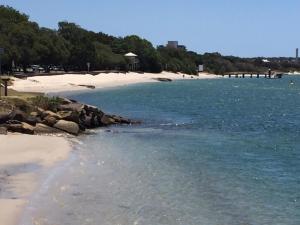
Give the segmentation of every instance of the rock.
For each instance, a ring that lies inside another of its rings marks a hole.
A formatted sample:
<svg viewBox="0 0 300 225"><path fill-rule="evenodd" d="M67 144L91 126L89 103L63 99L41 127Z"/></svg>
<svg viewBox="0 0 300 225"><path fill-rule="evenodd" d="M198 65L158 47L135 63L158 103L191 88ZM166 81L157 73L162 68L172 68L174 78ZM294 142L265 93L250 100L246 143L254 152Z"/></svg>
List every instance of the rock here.
<svg viewBox="0 0 300 225"><path fill-rule="evenodd" d="M54 126L54 124L56 124L58 120L58 119L50 115L49 115L45 117L43 121L43 123L49 126Z"/></svg>
<svg viewBox="0 0 300 225"><path fill-rule="evenodd" d="M0 127L0 135L7 135L7 128L5 127Z"/></svg>
<svg viewBox="0 0 300 225"><path fill-rule="evenodd" d="M33 135L34 133L34 127L24 122L21 122L21 124L7 124L6 126L8 131L21 133L26 134L28 134Z"/></svg>
<svg viewBox="0 0 300 225"><path fill-rule="evenodd" d="M93 128L92 125L92 116L85 116L85 117L81 119L81 123L83 127L84 125L84 127L90 129L88 128Z"/></svg>
<svg viewBox="0 0 300 225"><path fill-rule="evenodd" d="M39 115L39 113L37 112L32 112L31 111L30 116L34 117L38 117Z"/></svg>
<svg viewBox="0 0 300 225"><path fill-rule="evenodd" d="M152 78L155 80L162 82L172 82L172 79L166 78Z"/></svg>
<svg viewBox="0 0 300 225"><path fill-rule="evenodd" d="M48 111L43 111L41 115L41 116L43 119L48 116L50 116L56 118L57 120L60 119L60 116L55 113L51 111L47 110Z"/></svg>
<svg viewBox="0 0 300 225"><path fill-rule="evenodd" d="M9 104L4 101L1 101L0 99L0 123L4 123L8 120L12 119L14 115L14 108L13 106Z"/></svg>
<svg viewBox="0 0 300 225"><path fill-rule="evenodd" d="M61 111L57 112L57 116L58 114L62 120L73 121L71 122L79 123L79 113L76 111Z"/></svg>
<svg viewBox="0 0 300 225"><path fill-rule="evenodd" d="M114 115L110 117L114 119L116 123L121 124L131 124L131 120L118 116Z"/></svg>
<svg viewBox="0 0 300 225"><path fill-rule="evenodd" d="M78 124L74 122L64 120L60 120L53 126L56 128L67 132L71 134L78 135L80 130Z"/></svg>
<svg viewBox="0 0 300 225"><path fill-rule="evenodd" d="M8 124L22 124L22 122L17 120L9 120L5 123Z"/></svg>
<svg viewBox="0 0 300 225"><path fill-rule="evenodd" d="M36 112L38 116L42 116L45 111L45 110L39 107L37 107Z"/></svg>
<svg viewBox="0 0 300 225"><path fill-rule="evenodd" d="M75 111L80 113L84 108L84 104L73 102L70 104L63 104L58 106L58 110L61 111Z"/></svg>
<svg viewBox="0 0 300 225"><path fill-rule="evenodd" d="M84 105L84 110L85 110L87 115L92 114L90 113L95 113L101 116L101 118L104 114L101 110L94 106L86 105Z"/></svg>
<svg viewBox="0 0 300 225"><path fill-rule="evenodd" d="M42 122L40 117L31 116L31 115L27 117L26 122L31 125L34 126L38 123L41 123Z"/></svg>
<svg viewBox="0 0 300 225"><path fill-rule="evenodd" d="M26 113L22 111L17 109L17 110L14 111L14 113L13 120L17 120L22 122L26 122L27 118L27 114Z"/></svg>
<svg viewBox="0 0 300 225"><path fill-rule="evenodd" d="M38 123L34 128L34 133L37 134L55 134L62 133L64 132L60 130L46 125L41 123Z"/></svg>
<svg viewBox="0 0 300 225"><path fill-rule="evenodd" d="M108 126L114 124L116 124L116 121L111 117L107 115L103 115L101 118L101 120L100 120L102 125L104 126Z"/></svg>

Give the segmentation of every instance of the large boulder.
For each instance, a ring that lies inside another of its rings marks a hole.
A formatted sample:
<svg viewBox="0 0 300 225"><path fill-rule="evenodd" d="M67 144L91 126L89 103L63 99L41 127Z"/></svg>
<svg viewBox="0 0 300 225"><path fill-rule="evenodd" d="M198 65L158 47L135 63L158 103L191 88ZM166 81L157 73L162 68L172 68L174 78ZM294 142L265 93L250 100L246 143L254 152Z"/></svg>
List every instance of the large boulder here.
<svg viewBox="0 0 300 225"><path fill-rule="evenodd" d="M23 122L26 122L27 118L27 114L24 112L18 109L17 108L14 112L13 118L11 119L16 120Z"/></svg>
<svg viewBox="0 0 300 225"><path fill-rule="evenodd" d="M61 120L60 120L53 126L56 128L64 131L71 134L78 135L80 130L79 127L80 126L76 123L71 121Z"/></svg>
<svg viewBox="0 0 300 225"><path fill-rule="evenodd" d="M15 123L7 124L6 126L7 130L12 132L16 132L20 133L33 135L34 133L34 127L29 124L25 123L26 122L23 122L19 123Z"/></svg>
<svg viewBox="0 0 300 225"><path fill-rule="evenodd" d="M27 117L25 122L26 122L31 125L34 126L38 123L41 123L42 122L40 117L38 117L30 115L30 116Z"/></svg>
<svg viewBox="0 0 300 225"><path fill-rule="evenodd" d="M49 115L45 117L43 121L43 123L49 126L54 126L57 122L58 121L57 117L54 117L50 115Z"/></svg>
<svg viewBox="0 0 300 225"><path fill-rule="evenodd" d="M46 125L41 123L38 123L34 128L34 133L37 134L57 134L62 133L64 132L60 130Z"/></svg>
<svg viewBox="0 0 300 225"><path fill-rule="evenodd" d="M73 121L71 122L79 123L79 119L80 115L79 112L75 111L61 111L57 112L57 116L58 114L62 120Z"/></svg>

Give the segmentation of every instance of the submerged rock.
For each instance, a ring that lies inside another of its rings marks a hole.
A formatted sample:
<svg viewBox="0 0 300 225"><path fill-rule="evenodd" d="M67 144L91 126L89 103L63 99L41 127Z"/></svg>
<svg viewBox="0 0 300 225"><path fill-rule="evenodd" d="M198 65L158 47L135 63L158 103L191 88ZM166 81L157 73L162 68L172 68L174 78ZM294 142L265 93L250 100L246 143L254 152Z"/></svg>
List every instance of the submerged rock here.
<svg viewBox="0 0 300 225"><path fill-rule="evenodd" d="M162 82L172 82L172 79L166 78L152 78L155 80Z"/></svg>

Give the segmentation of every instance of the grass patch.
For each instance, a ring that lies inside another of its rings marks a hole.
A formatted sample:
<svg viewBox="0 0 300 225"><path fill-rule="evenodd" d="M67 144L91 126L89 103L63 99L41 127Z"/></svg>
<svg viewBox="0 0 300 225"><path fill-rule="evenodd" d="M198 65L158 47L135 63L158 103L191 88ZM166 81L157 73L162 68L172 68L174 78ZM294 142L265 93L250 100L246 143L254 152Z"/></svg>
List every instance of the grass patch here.
<svg viewBox="0 0 300 225"><path fill-rule="evenodd" d="M59 105L60 105L64 102L63 101L61 98L57 97L52 97L40 96L36 96L29 99L29 100L33 106L34 105L35 107L39 107L45 110L50 110L56 112Z"/></svg>

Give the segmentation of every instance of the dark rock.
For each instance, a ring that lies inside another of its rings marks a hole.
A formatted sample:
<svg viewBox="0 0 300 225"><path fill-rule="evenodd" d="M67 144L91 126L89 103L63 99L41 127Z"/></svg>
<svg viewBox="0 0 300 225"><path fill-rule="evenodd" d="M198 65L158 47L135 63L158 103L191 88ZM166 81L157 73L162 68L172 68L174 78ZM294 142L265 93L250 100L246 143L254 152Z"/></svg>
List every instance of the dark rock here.
<svg viewBox="0 0 300 225"><path fill-rule="evenodd" d="M107 115L103 115L101 118L101 124L104 126L108 126L114 124L116 124L116 121L111 117Z"/></svg>
<svg viewBox="0 0 300 225"><path fill-rule="evenodd" d="M26 113L22 111L17 109L17 110L14 111L14 113L13 120L17 120L22 122L26 122L27 118L27 114Z"/></svg>
<svg viewBox="0 0 300 225"><path fill-rule="evenodd" d="M85 127L89 129L91 128L95 128L92 126L92 116L85 116L85 117L81 119L81 124Z"/></svg>
<svg viewBox="0 0 300 225"><path fill-rule="evenodd" d="M78 124L74 122L64 120L60 120L53 126L56 128L67 132L68 133L76 135L78 135L80 130Z"/></svg>
<svg viewBox="0 0 300 225"><path fill-rule="evenodd" d="M166 78L152 78L155 80L162 82L172 82L172 79Z"/></svg>
<svg viewBox="0 0 300 225"><path fill-rule="evenodd" d="M84 105L84 110L85 110L87 115L89 115L91 113L96 113L102 116L104 114L101 110L94 106L86 105Z"/></svg>
<svg viewBox="0 0 300 225"><path fill-rule="evenodd" d="M34 133L37 134L55 134L62 133L64 132L60 130L46 125L41 123L38 123L34 128Z"/></svg>
<svg viewBox="0 0 300 225"><path fill-rule="evenodd" d="M17 120L10 120L6 121L6 124L22 124L22 122Z"/></svg>
<svg viewBox="0 0 300 225"><path fill-rule="evenodd" d="M121 124L131 124L131 120L118 116L114 115L110 117L114 119L116 123Z"/></svg>
<svg viewBox="0 0 300 225"><path fill-rule="evenodd" d="M81 87L85 87L91 89L93 89L97 88L93 85L77 85Z"/></svg>
<svg viewBox="0 0 300 225"><path fill-rule="evenodd" d="M30 116L32 115L28 116L26 119L26 122L31 125L34 126L38 123L41 123L42 122L40 117Z"/></svg>
<svg viewBox="0 0 300 225"><path fill-rule="evenodd" d="M49 126L54 126L54 124L56 124L58 120L58 119L50 115L49 115L45 117L43 121L43 123Z"/></svg>
<svg viewBox="0 0 300 225"><path fill-rule="evenodd" d="M75 111L61 111L57 112L57 116L58 114L62 120L73 121L71 122L79 123L79 114L80 116L79 112Z"/></svg>
<svg viewBox="0 0 300 225"><path fill-rule="evenodd" d="M33 135L34 133L34 127L24 122L20 123L22 124L7 124L6 127L8 131L12 132L16 132L20 133Z"/></svg>

